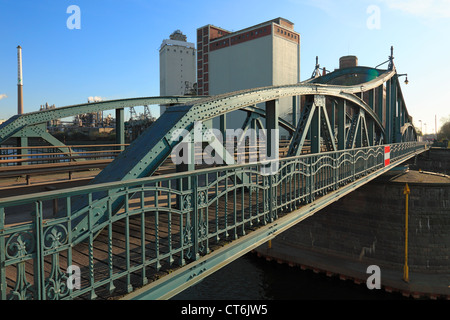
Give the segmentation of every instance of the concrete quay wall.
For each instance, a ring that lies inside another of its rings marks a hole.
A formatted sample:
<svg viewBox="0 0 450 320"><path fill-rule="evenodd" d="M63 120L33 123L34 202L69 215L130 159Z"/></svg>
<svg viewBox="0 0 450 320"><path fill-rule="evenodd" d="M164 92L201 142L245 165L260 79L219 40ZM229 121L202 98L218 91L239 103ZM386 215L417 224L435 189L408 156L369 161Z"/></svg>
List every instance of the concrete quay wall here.
<svg viewBox="0 0 450 320"><path fill-rule="evenodd" d="M353 259L360 260L367 258L375 260L380 267L402 268L404 264L405 248L405 196L403 192L404 184L388 184L375 182L361 188L331 205L287 231L281 236L285 242L322 252L329 252L347 256ZM408 264L411 270L423 272L440 272L450 274L450 185L446 187L440 186L410 184L408 254Z"/></svg>
<svg viewBox="0 0 450 320"><path fill-rule="evenodd" d="M418 155L416 159L412 159L407 162L412 170L420 170L429 171L437 173L442 173L450 176L450 149L436 148L432 148L425 152Z"/></svg>

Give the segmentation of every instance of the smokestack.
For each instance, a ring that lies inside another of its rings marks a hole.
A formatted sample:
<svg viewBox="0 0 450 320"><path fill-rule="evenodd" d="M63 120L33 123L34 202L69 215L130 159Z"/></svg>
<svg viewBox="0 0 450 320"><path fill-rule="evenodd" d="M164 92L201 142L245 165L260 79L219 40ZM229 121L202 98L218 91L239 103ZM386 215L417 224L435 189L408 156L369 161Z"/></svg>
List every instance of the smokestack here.
<svg viewBox="0 0 450 320"><path fill-rule="evenodd" d="M437 125L437 115L435 115L435 128L436 140L438 140L438 135L437 132L438 134Z"/></svg>
<svg viewBox="0 0 450 320"><path fill-rule="evenodd" d="M23 114L23 84L22 65L22 49L20 45L17 47L18 63L18 114Z"/></svg>

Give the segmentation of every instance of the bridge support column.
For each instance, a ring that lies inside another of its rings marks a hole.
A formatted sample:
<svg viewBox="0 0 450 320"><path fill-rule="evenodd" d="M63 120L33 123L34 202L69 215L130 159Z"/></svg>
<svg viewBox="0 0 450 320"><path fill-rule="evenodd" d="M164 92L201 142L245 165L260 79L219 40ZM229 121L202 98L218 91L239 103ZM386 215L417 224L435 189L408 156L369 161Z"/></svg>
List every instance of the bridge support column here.
<svg viewBox="0 0 450 320"><path fill-rule="evenodd" d="M224 163L226 163L224 158L226 154L227 150L226 151L227 139L226 131L227 127L227 121L226 114L224 114L219 117L219 127L222 137L223 140L222 143L224 147L222 153L222 158Z"/></svg>
<svg viewBox="0 0 450 320"><path fill-rule="evenodd" d="M345 118L346 100L341 99L339 101L338 99L337 109L338 117L337 115L338 125L338 150L344 150L345 148L346 137L345 136L345 127L346 123Z"/></svg>
<svg viewBox="0 0 450 320"><path fill-rule="evenodd" d="M278 100L270 100L272 101L267 101L265 105L266 109L266 131L267 133L266 138L267 142L266 151L267 159L278 159L279 155L279 129L278 120L279 112L278 114L279 104Z"/></svg>
<svg viewBox="0 0 450 320"><path fill-rule="evenodd" d="M200 213L198 207L198 189L197 191L198 183L198 176L192 176L191 179L192 198L192 212L191 219L192 229L191 234L193 245L192 250L193 250L192 254L192 258L194 261L198 260L200 256L199 253L199 220L200 222L199 215Z"/></svg>
<svg viewBox="0 0 450 320"><path fill-rule="evenodd" d="M384 138L384 143L387 144L391 143L392 134L391 131L391 121L392 123L391 114L391 107L392 83L391 85L392 79L389 79L386 83L386 89L385 110L385 129L386 135Z"/></svg>
<svg viewBox="0 0 450 320"><path fill-rule="evenodd" d="M219 116L220 120L220 131L222 135L223 139L223 143L225 146L226 142L226 135L227 123L226 114Z"/></svg>
<svg viewBox="0 0 450 320"><path fill-rule="evenodd" d="M335 133L336 117L336 115L337 101L333 99L332 102L331 110L331 114L330 123L333 136L334 138L336 134L337 133Z"/></svg>
<svg viewBox="0 0 450 320"><path fill-rule="evenodd" d="M179 173L195 170L195 130L199 128L194 128L188 133L187 137L180 137L181 141L177 144L172 152L172 157L176 157L171 159L176 161L176 172ZM176 187L180 192L192 189L192 180L189 176L184 178L180 178L176 180ZM183 204L182 195L178 195L176 199L176 208L183 211ZM180 264L183 265L184 261L182 258ZM202 134L201 130L199 134Z"/></svg>
<svg viewBox="0 0 450 320"><path fill-rule="evenodd" d="M366 118L367 129L368 139L368 145L370 146L374 146L375 144L375 137L374 126L374 122L370 117Z"/></svg>
<svg viewBox="0 0 450 320"><path fill-rule="evenodd" d="M121 108L120 109L116 109L116 144L125 144L125 134L124 115L124 110L125 109ZM125 147L123 146L122 146L118 148L123 151Z"/></svg>
<svg viewBox="0 0 450 320"><path fill-rule="evenodd" d="M314 111L314 112L311 124L311 153L317 153L321 152L321 120L322 122L321 115L321 110L324 105L325 101L325 100L324 96L316 96L318 95L314 96L314 103L316 107Z"/></svg>
<svg viewBox="0 0 450 320"><path fill-rule="evenodd" d="M362 147L362 130L363 124L364 112L365 111L361 110L359 112L359 118L356 129L355 136L355 141L354 145L357 149L358 148Z"/></svg>
<svg viewBox="0 0 450 320"><path fill-rule="evenodd" d="M394 76L391 80L391 89L390 116L391 121L390 122L390 139L391 143L396 142L396 133L399 129L397 127L397 85L398 79L397 81L397 76Z"/></svg>
<svg viewBox="0 0 450 320"><path fill-rule="evenodd" d="M402 140L402 138L401 129L404 124L403 118L404 116L403 108L401 99L398 95L397 102L397 109L396 120L395 137L395 142L401 142Z"/></svg>
<svg viewBox="0 0 450 320"><path fill-rule="evenodd" d="M298 96L293 96L292 99L292 123L294 126L297 125L298 119L298 100L299 102Z"/></svg>
<svg viewBox="0 0 450 320"><path fill-rule="evenodd" d="M17 143L18 147L23 148L29 147L28 146L28 137L24 136L22 136L16 139L19 141ZM17 149L18 155L22 155L21 157L17 157L18 160L23 159L27 158L22 156L25 155L29 153L29 149ZM24 165L29 164L26 162L20 162L20 165Z"/></svg>
<svg viewBox="0 0 450 320"><path fill-rule="evenodd" d="M279 101L277 100L266 101L266 138L267 142L266 151L266 159L271 160L279 160L279 140L278 113ZM269 168L266 167L264 172L268 176L269 188L267 198L268 196L269 214L269 222L272 222L276 215L276 191L273 185L273 179L277 176L274 174L278 172L279 165L278 161L274 161L270 163Z"/></svg>
<svg viewBox="0 0 450 320"><path fill-rule="evenodd" d="M373 146L375 145L374 138L375 134L374 133L374 123L373 118L369 117L365 119L366 121L368 137L369 139L368 144L369 146ZM371 109L375 112L375 105L376 89L373 89L369 91L369 105Z"/></svg>
<svg viewBox="0 0 450 320"><path fill-rule="evenodd" d="M383 119L383 115L384 93L384 84L383 84L376 89L376 112L382 125L384 125Z"/></svg>

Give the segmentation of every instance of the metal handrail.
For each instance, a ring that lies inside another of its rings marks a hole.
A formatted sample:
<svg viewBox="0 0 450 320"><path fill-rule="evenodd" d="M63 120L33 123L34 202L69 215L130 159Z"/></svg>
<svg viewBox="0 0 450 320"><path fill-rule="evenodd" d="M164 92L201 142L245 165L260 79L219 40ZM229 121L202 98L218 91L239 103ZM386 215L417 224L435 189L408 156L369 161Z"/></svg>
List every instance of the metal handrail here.
<svg viewBox="0 0 450 320"><path fill-rule="evenodd" d="M116 279L124 279L128 293L132 291L132 275L138 278L141 285L148 282L148 267L152 266L157 271L165 263L172 269L175 265L183 266L210 252L210 248L222 239L234 240L259 225L270 223L305 203L313 202L316 198L368 174L385 169L384 146L376 146L349 150L305 155L257 163L240 164L151 177L122 182L114 182L2 199L0 203L0 299L72 299L83 296L94 299L101 290L113 291ZM391 166L429 147L425 144L414 142L390 144ZM67 288L70 275L66 268L77 263L74 257L81 248L86 258L81 268L83 282L80 288ZM14 220L14 208L20 208L21 213L27 212L26 220ZM104 254L98 253L94 246L100 243L95 236L101 233ZM111 209L114 202L121 200L124 206L115 214ZM264 168L279 164L275 174L263 174ZM26 266L34 268L33 277L26 277ZM55 201L59 204L57 216L53 216L53 206ZM84 206L76 207L72 205L81 199ZM116 247L115 241L119 241L123 241L123 246ZM151 227L153 234L148 234L146 227ZM120 234L114 232L114 227L122 230Z"/></svg>

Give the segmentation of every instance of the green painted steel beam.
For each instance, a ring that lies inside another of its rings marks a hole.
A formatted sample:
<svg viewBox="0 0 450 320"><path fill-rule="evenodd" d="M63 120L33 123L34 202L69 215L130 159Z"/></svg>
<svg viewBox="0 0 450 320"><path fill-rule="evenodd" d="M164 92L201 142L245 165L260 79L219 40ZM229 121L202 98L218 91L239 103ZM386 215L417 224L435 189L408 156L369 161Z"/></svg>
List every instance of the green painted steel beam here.
<svg viewBox="0 0 450 320"><path fill-rule="evenodd" d="M192 105L175 106L166 111L156 122L139 137L91 182L94 183L132 179L151 175L169 155L176 142L172 141L172 135L177 130L189 130L195 121L205 121L229 112L247 107L255 104L290 96L299 95L317 94L328 95L343 98L362 108L371 115L379 126L380 124L378 118L363 101L354 95L343 92L341 87L337 88L312 84L302 85L295 85L279 86L246 90L203 99Z"/></svg>
<svg viewBox="0 0 450 320"><path fill-rule="evenodd" d="M340 77L346 75L355 74L366 75L365 81L359 84L351 86L347 86L346 92L355 93L363 92L368 91L377 87L381 85L387 81L391 78L396 74L396 70L383 70L367 67L358 66L356 67L346 68L337 70L317 78L308 79L302 83L309 83L328 84L333 80Z"/></svg>
<svg viewBox="0 0 450 320"><path fill-rule="evenodd" d="M279 114L279 104L278 100L271 100L266 102L266 120L267 140L266 153L269 159L277 159L279 156L279 128L278 124Z"/></svg>
<svg viewBox="0 0 450 320"><path fill-rule="evenodd" d="M97 175L90 183L94 184L115 181L125 181L149 176L155 172L159 167L170 155L172 150L179 141L174 135L181 130L191 131L195 122L204 122L233 111L265 102L287 97L306 95L326 96L344 99L352 105L365 111L375 122L378 126L380 131L384 131L376 114L366 103L352 93L344 92L356 89L348 86L336 86L316 84L301 83L299 84L266 87L244 90L198 100L193 103L180 106L175 106L166 111L154 124L145 131L110 164ZM86 230L87 219L83 219L81 225L75 227L74 231L78 235ZM119 198L115 200L114 213L122 205ZM96 218L99 222L104 218L104 214L99 214ZM151 104L147 102L143 104Z"/></svg>
<svg viewBox="0 0 450 320"><path fill-rule="evenodd" d="M255 106L248 106L240 109L241 110L246 111L250 111L254 114L264 118L266 118L266 114L265 110L262 109ZM296 127L288 121L284 120L283 118L279 117L279 126L287 131L291 134L294 132Z"/></svg>
<svg viewBox="0 0 450 320"><path fill-rule="evenodd" d="M338 150L344 150L345 148L346 136L345 132L346 118L346 102L343 98L338 100L337 110L338 116L337 114L338 124Z"/></svg>
<svg viewBox="0 0 450 320"><path fill-rule="evenodd" d="M311 131L311 153L320 153L321 151L321 110L323 106L324 100L324 96L320 97L316 96L314 98L314 103L315 107L313 112L311 121L310 125Z"/></svg>
<svg viewBox="0 0 450 320"><path fill-rule="evenodd" d="M296 130L291 140L288 152L288 156L295 156L300 155L302 149L310 128L310 124L313 118L315 112L316 106L314 102L314 97L307 97L306 105L304 106L299 119Z"/></svg>
<svg viewBox="0 0 450 320"><path fill-rule="evenodd" d="M116 128L115 132L116 136L116 144L121 144L121 145L125 144L125 123L124 110L123 108L119 108L115 110L116 116ZM124 146L121 146L120 149L124 151Z"/></svg>
<svg viewBox="0 0 450 320"><path fill-rule="evenodd" d="M322 108L321 106L322 113L321 120L321 134L328 151L337 151L337 149L335 141L334 126L331 125L330 122L328 115L327 110L325 103L325 98L324 101ZM333 107L332 109L333 114L334 112Z"/></svg>
<svg viewBox="0 0 450 320"><path fill-rule="evenodd" d="M390 79L386 84L386 88L385 109L385 128L386 132L385 137L385 143L390 144L392 142L391 121L392 123L391 115L391 111L392 105L391 107L392 98L391 100L392 90L392 84L391 86L392 79Z"/></svg>
<svg viewBox="0 0 450 320"><path fill-rule="evenodd" d="M39 111L17 115L12 117L2 124L0 126L0 143L3 142L14 134L27 127L30 126L68 117L74 116L79 114L96 112L115 109L138 106L162 104L182 104L204 98L206 97L192 96L170 96L168 97L153 97L135 98L112 100L97 102L74 105Z"/></svg>
<svg viewBox="0 0 450 320"><path fill-rule="evenodd" d="M390 99L391 97L390 106L390 123L389 121L390 129L389 127L390 133L390 139L391 143L395 143L396 135L396 120L397 98L397 84L398 80L397 76L394 76L391 80L391 88Z"/></svg>

